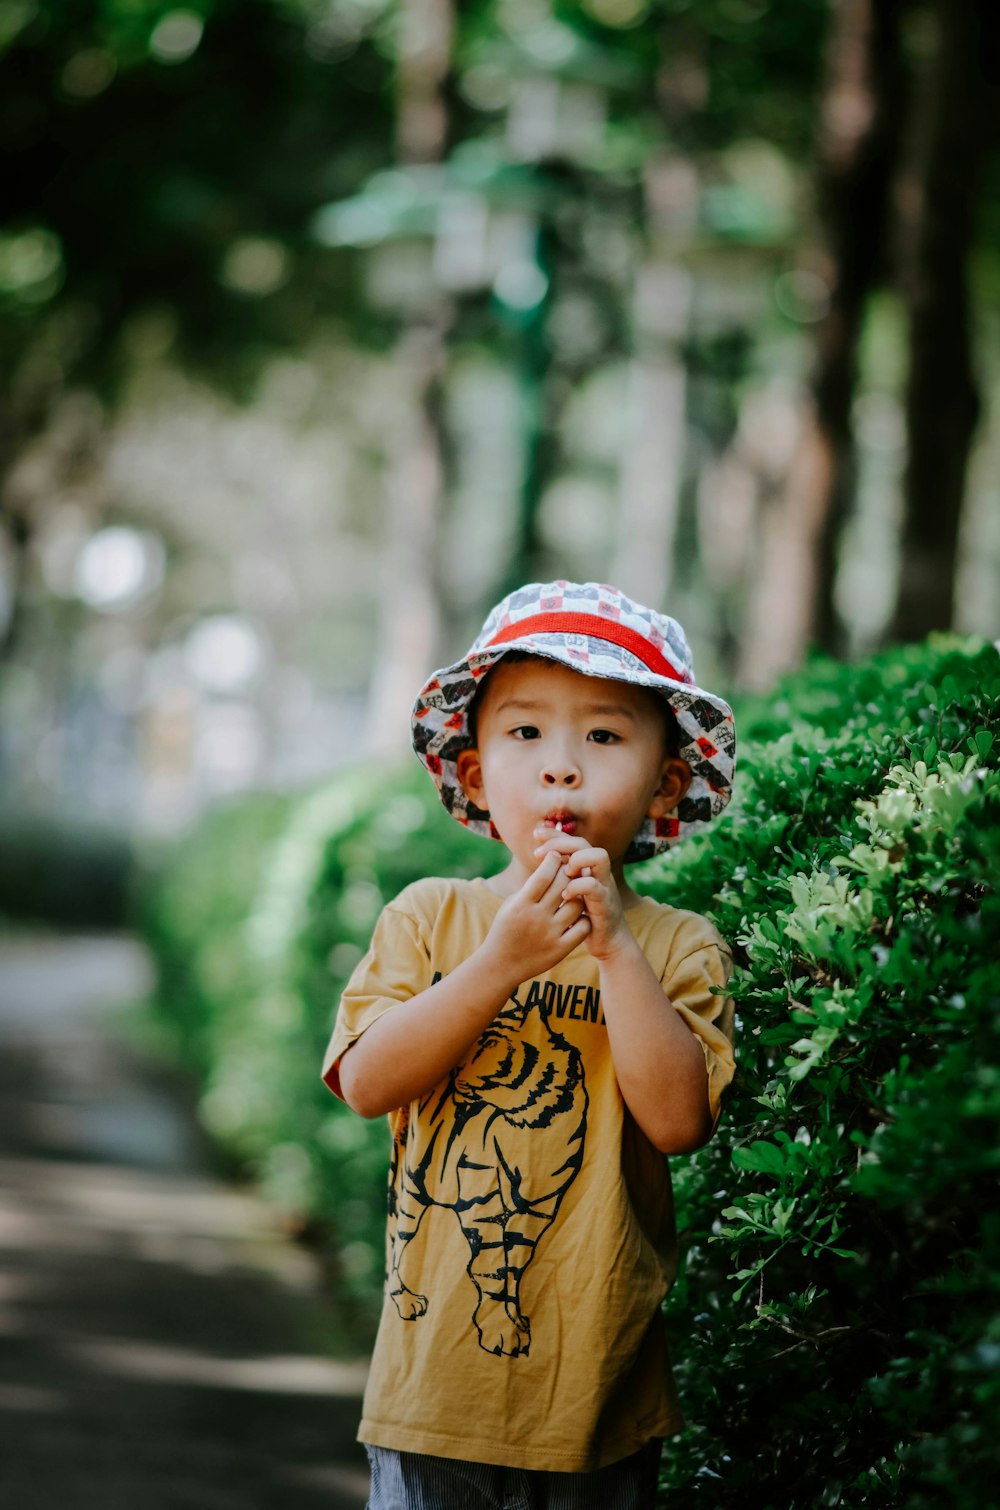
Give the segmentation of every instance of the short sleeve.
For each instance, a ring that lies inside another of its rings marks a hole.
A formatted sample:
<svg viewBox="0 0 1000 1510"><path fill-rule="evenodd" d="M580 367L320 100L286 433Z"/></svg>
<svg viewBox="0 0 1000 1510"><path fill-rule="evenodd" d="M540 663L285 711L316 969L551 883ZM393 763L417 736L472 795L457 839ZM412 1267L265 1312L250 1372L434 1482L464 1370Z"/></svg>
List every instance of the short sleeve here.
<svg viewBox="0 0 1000 1510"><path fill-rule="evenodd" d="M338 1068L341 1057L372 1023L395 1004L418 994L431 983L429 952L416 919L390 903L383 911L376 925L369 951L356 967L342 995L333 1032L323 1059L322 1078L330 1090L341 1097Z"/></svg>
<svg viewBox="0 0 1000 1510"><path fill-rule="evenodd" d="M732 959L722 942L707 944L687 954L678 961L670 961L662 977L662 984L670 1001L702 1044L709 1080L709 1098L714 1127L719 1118L722 1095L735 1074L735 1061L732 1044L734 1011L732 999L724 994L713 994L713 988L726 988L732 973Z"/></svg>

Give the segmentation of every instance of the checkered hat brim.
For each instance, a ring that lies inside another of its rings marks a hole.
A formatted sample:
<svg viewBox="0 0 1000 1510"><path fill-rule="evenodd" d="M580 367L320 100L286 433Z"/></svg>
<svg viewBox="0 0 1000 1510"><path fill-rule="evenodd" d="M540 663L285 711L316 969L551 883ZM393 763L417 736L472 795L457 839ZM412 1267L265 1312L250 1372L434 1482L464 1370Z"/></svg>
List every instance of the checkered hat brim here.
<svg viewBox="0 0 1000 1510"><path fill-rule="evenodd" d="M732 710L723 699L695 685L688 643L678 622L629 600L615 588L595 583L558 582L525 585L493 608L473 646L461 660L434 673L418 695L411 719L413 747L434 781L446 810L472 832L499 839L487 813L470 802L457 776L457 755L471 744L467 711L484 676L504 655L518 651L549 658L583 674L649 687L662 694L673 710L680 732L679 754L691 768L692 780L674 813L658 820L645 820L624 858L629 862L649 859L705 825L725 807L731 797L736 741Z"/></svg>

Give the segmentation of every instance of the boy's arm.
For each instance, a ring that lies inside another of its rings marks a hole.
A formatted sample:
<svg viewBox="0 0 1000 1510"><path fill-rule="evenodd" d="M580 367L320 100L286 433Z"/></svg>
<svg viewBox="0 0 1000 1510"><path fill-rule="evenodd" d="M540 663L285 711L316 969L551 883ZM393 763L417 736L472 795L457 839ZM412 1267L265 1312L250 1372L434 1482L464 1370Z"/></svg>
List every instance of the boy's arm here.
<svg viewBox="0 0 1000 1510"><path fill-rule="evenodd" d="M586 938L590 926L579 903L561 898L565 881L558 856L547 856L518 891L504 901L482 945L442 980L380 1015L342 1055L338 1067L341 1094L352 1109L367 1117L381 1116L427 1093L463 1060L469 1050L523 980L547 971Z"/></svg>
<svg viewBox="0 0 1000 1510"><path fill-rule="evenodd" d="M709 1080L702 1045L667 998L662 985L630 931L615 950L598 961L603 1005L616 1077L625 1102L639 1127L659 1150L668 1154L687 1153L703 1145L711 1135L714 1122L709 1099Z"/></svg>
<svg viewBox="0 0 1000 1510"><path fill-rule="evenodd" d="M514 985L509 986L488 953L488 941L441 981L383 1013L345 1052L339 1062L340 1093L351 1108L365 1117L378 1117L424 1095L464 1058L468 1050L500 1010Z"/></svg>
<svg viewBox="0 0 1000 1510"><path fill-rule="evenodd" d="M592 926L586 943L599 968L603 1006L616 1076L624 1101L641 1129L658 1150L668 1154L690 1152L706 1143L715 1126L704 1049L670 999L628 927L607 851L588 847L585 840L560 834L546 838L538 852L563 854L567 878L564 896L582 902Z"/></svg>

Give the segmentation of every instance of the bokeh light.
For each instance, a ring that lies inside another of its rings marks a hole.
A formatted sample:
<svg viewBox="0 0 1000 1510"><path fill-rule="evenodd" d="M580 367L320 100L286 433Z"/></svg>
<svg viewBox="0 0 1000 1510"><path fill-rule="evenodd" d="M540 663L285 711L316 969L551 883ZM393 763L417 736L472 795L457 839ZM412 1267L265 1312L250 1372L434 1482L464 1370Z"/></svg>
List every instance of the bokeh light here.
<svg viewBox="0 0 1000 1510"><path fill-rule="evenodd" d="M264 652L260 633L250 621L238 615L217 615L202 620L188 634L185 646L185 661L195 679L208 690L219 693L234 693L245 690L254 681L262 666Z"/></svg>
<svg viewBox="0 0 1000 1510"><path fill-rule="evenodd" d="M77 594L89 606L100 611L115 612L130 608L156 591L162 583L165 569L165 552L161 541L153 535L125 526L102 529L84 543L75 564L74 584Z"/></svg>
<svg viewBox="0 0 1000 1510"><path fill-rule="evenodd" d="M191 10L178 9L169 12L160 19L150 36L149 47L151 54L160 62L170 64L184 62L196 51L202 39L204 23L201 17Z"/></svg>

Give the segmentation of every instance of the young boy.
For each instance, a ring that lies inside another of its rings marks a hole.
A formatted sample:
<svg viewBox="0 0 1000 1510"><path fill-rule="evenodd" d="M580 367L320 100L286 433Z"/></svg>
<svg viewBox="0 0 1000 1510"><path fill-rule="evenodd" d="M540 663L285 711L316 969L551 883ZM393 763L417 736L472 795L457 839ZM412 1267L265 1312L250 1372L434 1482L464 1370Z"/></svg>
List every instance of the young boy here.
<svg viewBox="0 0 1000 1510"><path fill-rule="evenodd" d="M328 1086L365 1117L389 1114L393 1138L385 1300L359 1432L372 1466L371 1510L496 1506L496 1510L639 1510L654 1502L661 1439L681 1426L661 1329L661 1303L674 1275L675 1242L667 1154L691 1152L712 1135L723 1089L732 1077L731 1006L723 993L731 967L724 943L706 919L640 898L625 881L624 864L657 854L719 813L730 797L736 740L729 706L694 683L687 643L679 625L603 585L559 582L525 586L496 606L466 658L430 678L412 713L414 745L452 816L475 832L503 841L511 855L505 870L487 880L423 879L386 907L343 998L322 1073Z"/></svg>

